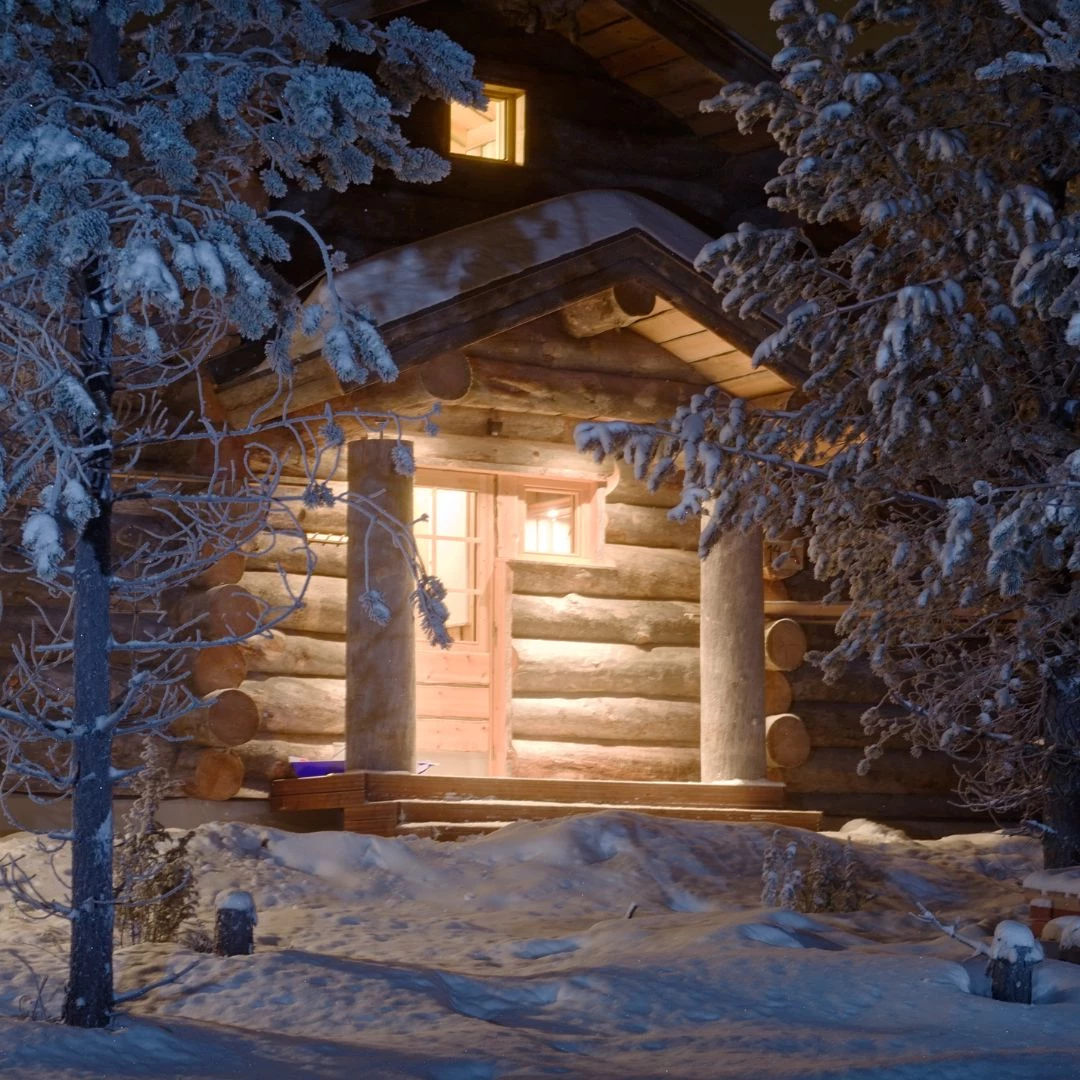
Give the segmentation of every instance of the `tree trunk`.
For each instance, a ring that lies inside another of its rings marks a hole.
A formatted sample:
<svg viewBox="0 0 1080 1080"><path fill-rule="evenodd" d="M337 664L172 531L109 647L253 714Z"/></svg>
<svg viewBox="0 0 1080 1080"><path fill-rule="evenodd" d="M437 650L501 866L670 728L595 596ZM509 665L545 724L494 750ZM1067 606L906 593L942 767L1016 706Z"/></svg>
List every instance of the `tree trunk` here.
<svg viewBox="0 0 1080 1080"><path fill-rule="evenodd" d="M73 748L76 770L72 802L71 939L63 1018L66 1024L87 1028L107 1026L113 1006L113 845L111 756L113 729L103 722L110 713L110 687L111 463L111 322L100 314L103 291L96 268L86 273L80 365L83 384L98 408L98 418L79 434L83 445L97 448L86 458L85 473L90 496L98 504L98 513L87 524L75 547L74 592L75 618ZM106 22L103 7L94 17L93 50L117 45L116 29Z"/></svg>
<svg viewBox="0 0 1080 1080"><path fill-rule="evenodd" d="M1060 748L1049 757L1046 775L1043 818L1050 831L1043 833L1043 855L1045 869L1059 868L1080 863L1080 764L1076 756L1080 748L1080 690L1073 679L1057 679L1048 709L1047 742Z"/></svg>

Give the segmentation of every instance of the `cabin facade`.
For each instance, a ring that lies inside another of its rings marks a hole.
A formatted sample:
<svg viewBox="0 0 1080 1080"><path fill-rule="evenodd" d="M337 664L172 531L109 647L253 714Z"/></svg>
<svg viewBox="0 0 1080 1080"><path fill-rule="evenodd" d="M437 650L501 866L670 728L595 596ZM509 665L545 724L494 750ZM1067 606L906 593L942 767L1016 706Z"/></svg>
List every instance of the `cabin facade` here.
<svg viewBox="0 0 1080 1080"><path fill-rule="evenodd" d="M473 52L492 101L486 113L429 106L413 117L413 140L452 155L449 179L420 189L381 176L371 187L293 200L351 260L338 286L372 312L402 372L396 383L342 388L312 342L299 350L293 410L309 412L326 405L416 414L438 407L437 432L411 436L416 476L401 478L388 464L389 444L351 429L347 467L327 479L337 491L378 491L406 517L427 516L414 532L427 566L447 585L453 648L428 647L411 624L379 628L359 613L355 525L342 507L302 510L299 517L318 561L300 607L268 635L200 654L190 680L195 692L212 695L220 721L180 752L191 799L262 801L298 760L346 762L349 768L471 778L532 780L719 782L731 807L930 822L952 818L950 763L890 749L866 778L855 775L863 741L858 714L881 697L881 685L855 667L842 684L826 685L804 657L808 649L828 648L839 609L819 603L823 591L803 567L801 538L786 539L793 556L780 575L758 536L726 538L702 563L695 528L668 520L674 491L649 492L624 467L594 462L573 449L574 425L593 419L662 420L710 384L759 406L782 402L800 383L800 370L752 368L749 356L770 326L728 319L693 259L706 241L745 220L769 221L762 188L779 159L766 134L738 135L729 116L699 114L697 104L729 80L769 78L764 56L689 2L585 0L574 32L517 29L456 2L360 4L440 28ZM182 602L213 619L256 602L280 606L289 596L273 555L230 560ZM240 425L271 395L274 381L249 350L224 347L209 373L223 416ZM391 554L380 570L387 580L402 572ZM287 809L299 783L291 780L276 805ZM284 567L301 582L302 561ZM315 269L299 260L298 281Z"/></svg>

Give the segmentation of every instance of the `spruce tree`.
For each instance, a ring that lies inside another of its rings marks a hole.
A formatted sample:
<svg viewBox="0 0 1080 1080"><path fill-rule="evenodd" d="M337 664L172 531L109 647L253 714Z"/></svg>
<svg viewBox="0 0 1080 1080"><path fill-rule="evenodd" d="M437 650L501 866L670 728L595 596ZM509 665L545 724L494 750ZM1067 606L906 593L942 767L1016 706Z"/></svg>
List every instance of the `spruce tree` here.
<svg viewBox="0 0 1080 1080"><path fill-rule="evenodd" d="M321 335L324 356L345 384L395 376L393 363L363 311L347 307L333 287L341 262L304 218L266 206L295 188L343 190L385 168L404 181L430 182L443 176L447 165L431 150L410 146L398 123L421 96L479 103L470 57L444 36L397 18L385 26L334 19L310 0L7 0L0 8L0 502L6 545L26 558L23 572L7 557L2 581L9 598L20 590L37 608L33 631L15 646L0 716L5 792L53 790L72 794L72 827L52 836L72 845L71 902L46 902L15 863L3 870L19 901L68 917L72 932L64 1020L89 1028L108 1024L113 1006L113 790L126 774L113 760L117 737L162 734L174 719L200 705L184 692L177 657L207 643L197 624L177 632L141 629L137 618L221 557L262 535L269 510L291 511L274 493L289 439L307 470L306 504L332 502L323 455L337 453L343 436L333 416L286 417L294 333ZM227 429L212 412L203 364L227 333L266 343L265 363L278 375L282 394L243 429ZM281 225L316 245L325 261L328 301L304 308L280 270L291 254ZM404 530L371 505L363 505L378 528L414 564L418 605L438 624L441 603ZM185 480L156 477L154 461L175 460L198 442L205 450ZM234 640L280 620L284 613L268 611L256 626L236 630ZM135 629L119 635L110 619L120 606ZM122 509L136 535L117 536L113 520ZM373 429L399 426L386 418L357 416Z"/></svg>
<svg viewBox="0 0 1080 1080"><path fill-rule="evenodd" d="M724 530L761 526L775 538L794 525L806 531L815 575L831 586L825 600L851 602L838 627L843 640L822 659L828 680L841 678L846 663L865 655L907 717L869 711L865 770L899 729L918 753L941 749L963 762L958 793L974 809L1042 820L1048 864L1080 862L1080 100L1080 4L1073 0L859 0L840 14L814 0L778 0L770 8L782 46L772 60L778 79L755 86L733 82L703 108L734 111L742 131L764 122L785 157L767 188L777 225L745 224L702 250L697 266L712 277L724 310L740 320L765 319L775 327L753 354L755 363L782 362L802 374L801 385L784 408L752 409L715 391L701 395L669 422L653 426L582 425L579 446L625 454L654 485L681 464L686 484L674 517L696 519L710 499L703 550Z"/></svg>

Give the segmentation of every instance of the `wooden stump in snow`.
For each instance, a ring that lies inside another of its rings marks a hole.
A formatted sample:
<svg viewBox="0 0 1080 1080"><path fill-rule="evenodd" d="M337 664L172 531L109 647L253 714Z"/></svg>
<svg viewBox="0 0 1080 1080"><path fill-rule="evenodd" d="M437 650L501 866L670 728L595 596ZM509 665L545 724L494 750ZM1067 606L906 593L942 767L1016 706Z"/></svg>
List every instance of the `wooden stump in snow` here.
<svg viewBox="0 0 1080 1080"><path fill-rule="evenodd" d="M216 912L214 949L215 954L223 956L250 955L253 951L253 931L257 921L254 900L248 891L237 890L228 893L218 901Z"/></svg>
<svg viewBox="0 0 1080 1080"><path fill-rule="evenodd" d="M995 1000L1014 1003L1030 1004L1032 993L1032 975L1035 967L1043 958L1043 950L1027 925L1011 920L1005 920L997 925L991 946L988 970L991 978L992 996Z"/></svg>

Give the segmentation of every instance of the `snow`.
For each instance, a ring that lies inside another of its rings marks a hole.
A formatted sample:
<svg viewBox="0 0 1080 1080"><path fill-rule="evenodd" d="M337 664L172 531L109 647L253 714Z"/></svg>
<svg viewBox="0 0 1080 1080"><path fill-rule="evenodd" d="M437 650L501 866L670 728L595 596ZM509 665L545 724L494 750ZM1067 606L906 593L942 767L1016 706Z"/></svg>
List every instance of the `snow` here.
<svg viewBox="0 0 1080 1080"><path fill-rule="evenodd" d="M520 273L630 233L642 232L691 265L710 237L676 215L639 195L613 190L595 190L561 196L366 258L335 278L337 290L347 305L367 311L376 325L381 327L481 288L492 288ZM317 350L319 337L298 334L293 343L293 354L298 357ZM324 284L315 289L311 302L329 308L331 296Z"/></svg>
<svg viewBox="0 0 1080 1080"><path fill-rule="evenodd" d="M216 905L217 910L233 910L255 915L255 905L254 900L250 893L244 890L231 890L223 895L218 901Z"/></svg>
<svg viewBox="0 0 1080 1080"><path fill-rule="evenodd" d="M112 1030L83 1032L19 1019L37 1011L55 1014L64 978L65 922L24 919L7 899L0 902L0 1032L3 1074L33 1080L90 1077L372 1076L385 1080L501 1080L505 1078L822 1078L856 1080L938 1077L953 1080L1055 1080L1073 1077L1079 1048L1080 967L1049 959L1035 967L1035 1006L1006 1005L986 998L985 960L909 917L919 900L971 938L985 939L994 923L1023 915L1020 879L1038 865L1038 845L1027 839L985 833L922 843L871 822L853 822L825 843L852 841L874 899L859 913L808 915L759 907L762 852L774 826L659 819L622 811L509 826L489 836L458 843L334 833L297 834L235 822L201 826L191 844L200 892L199 921L212 926L215 900L236 889L250 893L260 916L254 955L234 957L197 956L179 945L142 944L117 950L118 989L123 992L199 961L194 970L127 1007ZM0 856L19 856L47 891L56 876L30 837L18 834L0 840Z"/></svg>
<svg viewBox="0 0 1080 1080"><path fill-rule="evenodd" d="M1045 894L1054 893L1080 897L1080 866L1075 866L1059 869L1034 871L1023 879L1024 888Z"/></svg>
<svg viewBox="0 0 1080 1080"><path fill-rule="evenodd" d="M1043 953L1041 945L1035 939L1029 926L1014 920L1002 920L995 928L990 951L990 959L1005 960L1012 964L1024 960L1035 962L1043 960Z"/></svg>

